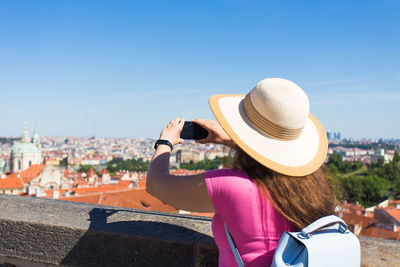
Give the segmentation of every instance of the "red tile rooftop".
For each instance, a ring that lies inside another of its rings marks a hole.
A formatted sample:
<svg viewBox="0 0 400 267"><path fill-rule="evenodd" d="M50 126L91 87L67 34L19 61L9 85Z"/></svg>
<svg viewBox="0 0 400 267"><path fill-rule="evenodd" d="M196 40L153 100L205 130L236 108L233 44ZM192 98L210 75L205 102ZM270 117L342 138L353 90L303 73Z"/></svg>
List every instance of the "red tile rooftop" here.
<svg viewBox="0 0 400 267"><path fill-rule="evenodd" d="M70 179L82 179L82 174L78 172L70 172L72 173L67 172L69 173L64 173L64 177Z"/></svg>
<svg viewBox="0 0 400 267"><path fill-rule="evenodd" d="M93 169L91 167L87 173L87 175L88 177L95 176L97 175Z"/></svg>
<svg viewBox="0 0 400 267"><path fill-rule="evenodd" d="M117 186L124 187L128 187L132 182L132 180L119 180L117 184Z"/></svg>
<svg viewBox="0 0 400 267"><path fill-rule="evenodd" d="M159 211L166 212L178 212L175 208L165 204L145 191L146 181L146 172L132 172L133 175L137 176L139 180L135 182L138 187L133 188L129 188L133 181L131 180L120 180L115 184L105 184L94 187L76 187L68 189L48 190L45 192L47 197L49 198L53 197L54 191L58 191L59 196L58 199L62 200L95 204L108 205L120 207L134 208L138 209ZM174 170L171 173L178 175L184 174L184 175L204 172L202 171ZM214 213L189 213L193 215L212 217ZM78 179L73 182L78 185L82 186L87 184L87 181ZM70 176L72 173L65 172L64 176ZM70 196L65 196L66 192L69 192ZM126 174L126 172L119 172L122 174Z"/></svg>
<svg viewBox="0 0 400 267"><path fill-rule="evenodd" d="M100 173L100 175L108 174L108 170L107 172L106 168L103 168Z"/></svg>
<svg viewBox="0 0 400 267"><path fill-rule="evenodd" d="M374 219L373 217L360 215L358 214L344 213L342 217L342 218L347 224L352 225L358 225L362 227L362 229L364 229L374 224Z"/></svg>
<svg viewBox="0 0 400 267"><path fill-rule="evenodd" d="M400 209L392 208L387 208L383 210L385 210L385 212L386 212L394 219L399 223L400 223Z"/></svg>
<svg viewBox="0 0 400 267"><path fill-rule="evenodd" d="M96 187L89 187L62 189L54 189L46 190L45 192L47 197L52 197L54 191L59 191L60 195L65 192L69 192L78 195L85 195L93 193L106 192L118 191L123 190L127 190L129 185L132 182L128 180L129 184L125 183L119 185L117 184L104 185L100 185Z"/></svg>
<svg viewBox="0 0 400 267"><path fill-rule="evenodd" d="M362 230L360 234L360 236L364 236L368 237L379 238L390 240L395 240L400 241L400 231L396 232L389 230L377 228L373 226L371 226L364 229Z"/></svg>
<svg viewBox="0 0 400 267"><path fill-rule="evenodd" d="M112 191L102 192L93 194L65 197L61 197L58 199L67 201L78 202L82 202L86 203L106 205L138 209L147 210L167 212L177 212L176 209L168 205L164 204L159 200L146 192L145 189L131 189L127 190Z"/></svg>
<svg viewBox="0 0 400 267"><path fill-rule="evenodd" d="M26 184L32 180L38 177L42 171L45 166L45 164L35 164L37 165L32 165L27 169L21 172L19 172L13 173L7 176L7 178L11 177L15 177L19 178L18 175L19 175L22 180L24 184Z"/></svg>
<svg viewBox="0 0 400 267"><path fill-rule="evenodd" d="M375 227L375 222L373 216L366 216L354 213L348 212L344 212L342 217L345 222L350 226L351 226L357 235L362 236L369 237L386 239L391 240L400 240L400 231L395 232L392 230L383 229ZM400 210L392 208L387 208L383 210L385 210L391 217L396 218L400 214Z"/></svg>
<svg viewBox="0 0 400 267"><path fill-rule="evenodd" d="M138 181L136 182L139 188L145 188L146 186L146 181Z"/></svg>
<svg viewBox="0 0 400 267"><path fill-rule="evenodd" d="M9 175L5 178L0 178L0 189L4 190L7 189L23 189L24 186L20 178L13 176Z"/></svg>
<svg viewBox="0 0 400 267"><path fill-rule="evenodd" d="M357 204L350 203L346 203L344 204L340 204L340 208L343 213L348 213L352 214L361 215L365 212L365 210L361 205Z"/></svg>

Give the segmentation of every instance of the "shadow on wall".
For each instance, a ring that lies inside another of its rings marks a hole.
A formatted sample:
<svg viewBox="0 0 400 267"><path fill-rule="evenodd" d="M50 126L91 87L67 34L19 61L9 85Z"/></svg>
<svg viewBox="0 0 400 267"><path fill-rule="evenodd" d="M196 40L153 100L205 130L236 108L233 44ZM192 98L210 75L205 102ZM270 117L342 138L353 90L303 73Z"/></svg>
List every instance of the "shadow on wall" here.
<svg viewBox="0 0 400 267"><path fill-rule="evenodd" d="M211 244L208 248L199 248L198 244L200 240L211 240L209 236L187 228L165 222L139 221L141 220L129 221L107 222L108 217L118 212L133 212L126 210L107 209L95 208L89 212L90 225L88 229L76 244L62 260L61 265L72 266L189 266L218 266L218 255L215 245ZM166 214L166 221L173 221L174 217L179 217L173 214Z"/></svg>

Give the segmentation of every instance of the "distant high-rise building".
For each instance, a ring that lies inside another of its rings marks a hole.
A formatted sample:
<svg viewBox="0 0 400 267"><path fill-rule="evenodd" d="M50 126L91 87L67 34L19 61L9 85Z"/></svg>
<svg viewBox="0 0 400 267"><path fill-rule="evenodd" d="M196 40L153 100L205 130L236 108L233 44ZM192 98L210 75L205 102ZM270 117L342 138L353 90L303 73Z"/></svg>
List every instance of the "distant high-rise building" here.
<svg viewBox="0 0 400 267"><path fill-rule="evenodd" d="M329 131L327 131L327 136L328 140L332 140L333 136L333 133Z"/></svg>
<svg viewBox="0 0 400 267"><path fill-rule="evenodd" d="M341 140L341 133L339 132L335 132L334 135L334 139L337 140Z"/></svg>
<svg viewBox="0 0 400 267"><path fill-rule="evenodd" d="M339 132L335 132L327 131L327 136L328 140L341 140L341 133Z"/></svg>

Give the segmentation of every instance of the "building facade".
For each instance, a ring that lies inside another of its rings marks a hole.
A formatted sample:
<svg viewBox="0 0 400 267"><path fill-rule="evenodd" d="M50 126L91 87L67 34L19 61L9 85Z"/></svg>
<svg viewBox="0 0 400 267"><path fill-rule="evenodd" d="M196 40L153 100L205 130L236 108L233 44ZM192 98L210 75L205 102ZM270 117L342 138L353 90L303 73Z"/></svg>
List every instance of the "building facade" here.
<svg viewBox="0 0 400 267"><path fill-rule="evenodd" d="M37 177L29 181L27 185L27 191L29 195L33 195L40 196L45 195L45 191L51 189L69 188L68 183L68 179L64 178L59 167L51 165L46 165Z"/></svg>
<svg viewBox="0 0 400 267"><path fill-rule="evenodd" d="M42 159L40 143L40 139L38 134L36 130L35 131L32 138L30 136L26 126L25 127L22 136L21 141L16 141L13 145L11 150L10 163L11 171L12 173L19 172L23 171L29 168L31 165L40 164L42 163Z"/></svg>

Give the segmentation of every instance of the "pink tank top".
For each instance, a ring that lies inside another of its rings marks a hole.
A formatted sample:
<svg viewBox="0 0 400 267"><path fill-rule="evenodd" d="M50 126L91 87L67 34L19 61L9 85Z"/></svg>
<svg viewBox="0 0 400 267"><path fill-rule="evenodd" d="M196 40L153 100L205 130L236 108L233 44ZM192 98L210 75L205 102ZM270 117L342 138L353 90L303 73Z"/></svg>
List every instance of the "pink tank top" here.
<svg viewBox="0 0 400 267"><path fill-rule="evenodd" d="M277 211L273 207L271 203L264 197L255 184L248 178L247 174L239 170L233 169L220 169L206 172L205 177L207 188L215 210L215 214L212 223L212 229L215 241L219 249L219 267L228 267L237 266L236 262L225 234L224 225L224 221L227 226L231 234L246 267L270 266L276 248L283 232L294 230L290 223Z"/></svg>

